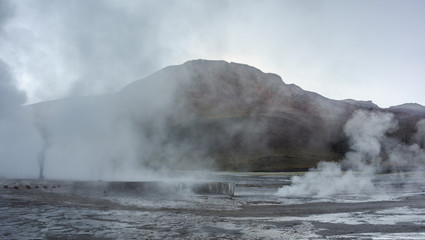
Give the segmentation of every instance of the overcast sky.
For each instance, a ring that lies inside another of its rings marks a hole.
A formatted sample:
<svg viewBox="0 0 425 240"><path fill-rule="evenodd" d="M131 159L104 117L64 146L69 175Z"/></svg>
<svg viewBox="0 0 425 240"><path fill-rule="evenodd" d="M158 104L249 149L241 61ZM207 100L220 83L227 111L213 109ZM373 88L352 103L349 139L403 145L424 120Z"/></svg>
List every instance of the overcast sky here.
<svg viewBox="0 0 425 240"><path fill-rule="evenodd" d="M409 102L415 102L425 105L425 1L391 0L322 1L318 0L268 1L208 0L151 1L49 0L30 0L12 1L0 0L0 60L8 71L8 75L27 96L27 103L31 103L76 95L91 95L117 91L130 82L140 79L166 66L180 64L192 59L220 59L248 64L265 71L279 74L286 83L294 83L307 90L317 92L332 99L345 99L370 100L383 107Z"/></svg>

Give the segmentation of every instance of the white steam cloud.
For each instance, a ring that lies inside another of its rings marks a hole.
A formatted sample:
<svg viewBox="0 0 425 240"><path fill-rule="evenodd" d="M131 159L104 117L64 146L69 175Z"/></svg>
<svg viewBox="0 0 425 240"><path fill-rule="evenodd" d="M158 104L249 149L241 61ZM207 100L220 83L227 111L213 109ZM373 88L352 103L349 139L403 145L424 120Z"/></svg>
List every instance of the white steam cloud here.
<svg viewBox="0 0 425 240"><path fill-rule="evenodd" d="M0 58L0 177L10 177L14 176L29 177L37 177L37 172L33 170L39 168L35 157L40 148L41 141L37 131L34 126L32 121L31 116L28 112L24 112L21 106L26 100L26 95L16 88L16 81L9 66L4 60ZM0 39L7 37L4 31L4 25L13 15L14 9L11 3L7 1L0 1Z"/></svg>
<svg viewBox="0 0 425 240"><path fill-rule="evenodd" d="M425 119L423 119L418 122L416 126L417 128L417 132L414 138L415 138L415 140L419 146L419 147L424 148L425 148Z"/></svg>
<svg viewBox="0 0 425 240"><path fill-rule="evenodd" d="M4 62L0 60L0 177L10 177L14 176L29 177L35 177L37 172L33 170L38 168L35 158L40 148L40 138L36 129L33 124L30 113L24 111L21 107L25 100L25 95L15 87L14 79L10 73L9 67Z"/></svg>
<svg viewBox="0 0 425 240"><path fill-rule="evenodd" d="M423 120L417 123L417 132L415 136L416 142L410 145L402 143L394 138L390 137L390 134L397 129L397 121L394 120L393 114L387 113L366 111L362 110L354 113L352 117L348 120L344 128L345 133L349 139L351 149L340 163L330 162L320 162L316 168L312 169L303 176L293 176L291 186L285 186L279 189L278 195L288 197L312 196L319 197L326 197L338 194L345 193L353 194L366 193L372 191L384 191L373 183L376 177L376 173L389 170L396 171L400 171L408 167L421 167L425 162L425 151L419 147L420 141L423 137Z"/></svg>
<svg viewBox="0 0 425 240"><path fill-rule="evenodd" d="M128 179L146 180L154 178L161 178L164 174L169 176L171 170L189 170L203 168L203 164L209 159L203 154L203 148L185 138L186 130L193 126L187 126L193 116L186 109L183 96L179 95L182 85L191 72L185 70L177 75L175 67L169 67L158 72L145 79L132 83L118 93L98 96L69 98L26 106L25 109L34 113L38 128L43 138L43 150L39 156L44 165L43 175L47 178L101 180Z"/></svg>
<svg viewBox="0 0 425 240"><path fill-rule="evenodd" d="M346 158L342 161L349 166L350 164L353 169L361 171L369 170L373 170L382 165L382 160L381 151L382 145L388 141L385 135L390 132L396 129L397 124L392 114L379 113L375 112L358 111L353 114L351 119L347 122L344 128L344 132L349 138L351 151L346 154Z"/></svg>

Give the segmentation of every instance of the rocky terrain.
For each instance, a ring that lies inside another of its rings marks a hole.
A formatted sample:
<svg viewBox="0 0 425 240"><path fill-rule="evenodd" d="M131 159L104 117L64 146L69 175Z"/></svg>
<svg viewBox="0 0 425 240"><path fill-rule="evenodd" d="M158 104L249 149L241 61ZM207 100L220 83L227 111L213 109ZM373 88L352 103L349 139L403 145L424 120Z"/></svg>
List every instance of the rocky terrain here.
<svg viewBox="0 0 425 240"><path fill-rule="evenodd" d="M425 117L425 107L418 104L405 104L385 109L381 108L369 101L344 100L340 101L329 99L313 92L306 91L293 84L286 84L278 75L267 73L246 65L221 61L194 60L177 66L167 67L143 79L132 83L116 93L100 96L76 97L34 104L26 107L34 116L44 139L44 156L59 158L63 154L75 153L75 157L106 158L110 163L118 162L125 158L130 158L148 168L159 169L165 165L174 169L198 169L202 168L243 171L290 171L303 170L313 167L320 161L336 161L341 159L350 148L343 130L345 124L355 111L362 110L392 113L399 126L389 135L408 145L414 141L418 122ZM68 152L60 151L65 145Z"/></svg>

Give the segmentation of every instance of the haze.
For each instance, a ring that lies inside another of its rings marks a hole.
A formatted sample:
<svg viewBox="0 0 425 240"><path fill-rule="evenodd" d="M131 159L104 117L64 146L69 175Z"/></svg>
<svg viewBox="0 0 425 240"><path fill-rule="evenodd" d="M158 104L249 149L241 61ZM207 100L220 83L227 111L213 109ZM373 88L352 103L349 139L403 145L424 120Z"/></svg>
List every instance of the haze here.
<svg viewBox="0 0 425 240"><path fill-rule="evenodd" d="M180 64L191 59L219 59L250 64L264 71L278 73L286 83L294 83L309 91L314 91L332 99L343 99L370 100L383 107L413 102L425 104L424 87L425 39L425 2L419 1L245 1L56 1L45 0L31 1L12 1L0 0L0 57L5 66L1 70L10 76L10 86L17 86L27 96L26 101L17 101L26 104L77 95L94 95L118 91L130 82L144 77L168 65Z"/></svg>

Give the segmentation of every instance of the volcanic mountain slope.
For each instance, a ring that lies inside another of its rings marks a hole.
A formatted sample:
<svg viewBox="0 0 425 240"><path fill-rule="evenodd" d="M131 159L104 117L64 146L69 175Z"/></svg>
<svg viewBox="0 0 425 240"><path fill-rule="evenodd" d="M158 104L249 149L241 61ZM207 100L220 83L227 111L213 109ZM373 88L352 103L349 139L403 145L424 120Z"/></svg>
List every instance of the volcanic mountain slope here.
<svg viewBox="0 0 425 240"><path fill-rule="evenodd" d="M132 83L117 93L103 96L65 99L36 104L29 107L34 113L45 138L45 151L55 152L60 158L60 149L65 149L77 157L96 157L110 161L120 161L128 157L147 168L160 168L164 166L180 169L211 167L224 170L251 171L273 171L306 169L314 166L320 161L335 161L341 159L349 149L342 127L355 111L361 109L375 111L392 112L401 125L392 135L405 142L409 142L414 134L416 123L425 116L425 112L421 107L409 108L401 107L382 109L372 103L349 100L339 101L328 99L318 94L306 91L293 84L285 84L279 76L263 72L247 65L217 61L195 60L181 65L168 67L144 79ZM104 154L94 154L102 149L108 149Z"/></svg>

